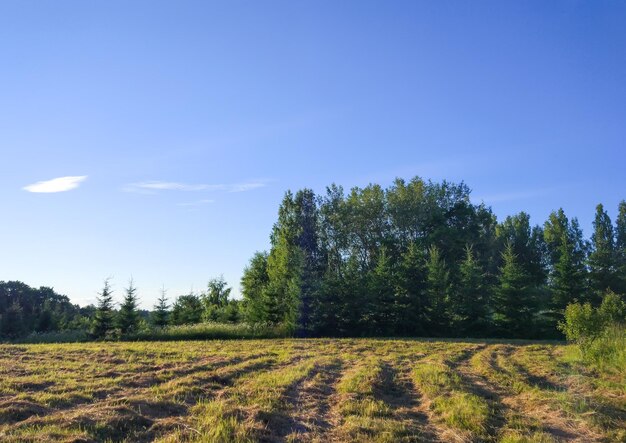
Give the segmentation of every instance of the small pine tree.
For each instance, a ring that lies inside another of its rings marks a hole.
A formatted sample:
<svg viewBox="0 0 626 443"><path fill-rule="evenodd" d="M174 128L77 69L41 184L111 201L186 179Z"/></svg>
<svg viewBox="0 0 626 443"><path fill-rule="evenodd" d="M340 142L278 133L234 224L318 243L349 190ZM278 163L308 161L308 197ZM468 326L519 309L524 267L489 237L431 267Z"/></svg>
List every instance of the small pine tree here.
<svg viewBox="0 0 626 443"><path fill-rule="evenodd" d="M593 224L594 228L594 232L592 236L592 251L589 257L590 278L592 287L595 292L595 296L596 300L600 299L604 293L608 290L616 289L614 235L612 223L606 211L604 211L603 205L599 204L596 209L596 215Z"/></svg>
<svg viewBox="0 0 626 443"><path fill-rule="evenodd" d="M500 270L499 284L496 288L494 296L494 318L496 325L500 326L502 333L511 336L523 336L532 329L534 306L534 293L529 281L529 276L518 261L511 244L507 243L502 254L503 264Z"/></svg>
<svg viewBox="0 0 626 443"><path fill-rule="evenodd" d="M97 300L98 302L91 328L91 334L96 338L105 338L107 334L113 329L113 304L112 291L110 285L110 279L105 279L103 289Z"/></svg>
<svg viewBox="0 0 626 443"><path fill-rule="evenodd" d="M268 257L267 253L256 252L251 259L248 266L245 267L241 281L241 290L243 298L245 320L250 323L262 323L267 321L267 314L264 293L268 284L269 278L267 272L267 261Z"/></svg>
<svg viewBox="0 0 626 443"><path fill-rule="evenodd" d="M466 256L459 268L460 276L460 280L453 306L454 314L454 322L459 328L459 332L467 334L479 332L482 328L484 330L487 304L486 289L484 279L484 274L479 263L474 256L473 250L470 246L466 246Z"/></svg>
<svg viewBox="0 0 626 443"><path fill-rule="evenodd" d="M366 320L368 326L369 332L379 336L387 336L394 335L397 327L394 288L393 284L395 279L394 272L391 266L391 262L384 248L383 248L380 253L375 267L369 276L368 286L369 292Z"/></svg>
<svg viewBox="0 0 626 443"><path fill-rule="evenodd" d="M156 304L152 313L152 324L157 327L161 328L167 326L169 318L169 306L167 302L166 289L163 287L161 290L161 294Z"/></svg>
<svg viewBox="0 0 626 443"><path fill-rule="evenodd" d="M428 301L426 291L426 252L415 242L411 242L404 253L402 255L397 278L398 282L396 286L396 300L398 324L397 327L399 335L422 335L426 333L425 327L426 325Z"/></svg>
<svg viewBox="0 0 626 443"><path fill-rule="evenodd" d="M562 312L568 304L579 301L586 297L585 292L585 270L582 262L576 260L573 249L567 237L564 235L558 248L558 261L554 264L551 287L552 291L551 307L557 312Z"/></svg>
<svg viewBox="0 0 626 443"><path fill-rule="evenodd" d="M618 210L618 216L616 222L615 243L616 261L617 283L617 292L625 296L626 296L626 201L621 201Z"/></svg>
<svg viewBox="0 0 626 443"><path fill-rule="evenodd" d="M446 333L449 325L449 321L447 313L447 306L449 301L450 283L449 272L443 258L438 248L434 246L429 249L429 257L427 263L427 288L429 311L429 322L431 327L430 335L437 335Z"/></svg>
<svg viewBox="0 0 626 443"><path fill-rule="evenodd" d="M129 281L129 286L125 289L126 293L122 304L121 304L119 312L117 316L117 326L120 330L122 334L130 333L136 330L138 325L139 317L137 310L138 299L136 294L137 289L134 284L132 277Z"/></svg>

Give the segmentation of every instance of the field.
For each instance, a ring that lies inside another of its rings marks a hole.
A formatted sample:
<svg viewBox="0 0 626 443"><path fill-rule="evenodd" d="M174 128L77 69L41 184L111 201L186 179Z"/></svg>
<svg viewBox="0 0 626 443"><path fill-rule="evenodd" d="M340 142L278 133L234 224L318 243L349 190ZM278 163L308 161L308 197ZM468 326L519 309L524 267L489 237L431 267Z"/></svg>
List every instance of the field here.
<svg viewBox="0 0 626 443"><path fill-rule="evenodd" d="M274 340L11 345L0 346L0 442L60 441L71 442L107 441L216 442L275 441L365 442L458 441L542 442L567 441L589 442L626 441L626 375L617 371L592 369L583 365L575 347L542 343L354 339L304 340Z"/></svg>

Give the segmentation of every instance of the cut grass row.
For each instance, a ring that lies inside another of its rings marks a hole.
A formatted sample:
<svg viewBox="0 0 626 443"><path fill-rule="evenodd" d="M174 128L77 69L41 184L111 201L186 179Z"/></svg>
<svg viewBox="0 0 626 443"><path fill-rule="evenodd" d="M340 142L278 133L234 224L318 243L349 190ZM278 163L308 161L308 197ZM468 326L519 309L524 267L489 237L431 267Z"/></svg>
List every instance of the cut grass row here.
<svg viewBox="0 0 626 443"><path fill-rule="evenodd" d="M563 346L444 342L437 341L348 339L344 340L286 340L0 346L0 442L71 441L249 442L254 441L383 442L442 441L497 441L506 443L568 441L623 441L625 422L620 411L626 411L622 376L586 367Z"/></svg>
<svg viewBox="0 0 626 443"><path fill-rule="evenodd" d="M415 384L429 401L433 415L454 431L458 432L457 439L462 440L475 440L487 437L488 424L491 412L490 407L486 400L471 392L463 382L459 374L453 370L443 354L436 354L418 363L412 373Z"/></svg>
<svg viewBox="0 0 626 443"><path fill-rule="evenodd" d="M501 345L483 350L472 357L471 364L474 370L492 382L503 386L517 398L518 416L525 417L524 423L518 424L518 428L535 429L531 437L525 436L523 441L551 441L543 425L552 418L564 424L560 434L578 436L586 441L626 441L626 413L624 397L612 406L608 396L596 396L592 385L583 379L586 377L555 352L555 348L543 346L529 346L517 349L509 346ZM523 431L515 430L514 434L523 436ZM597 378L600 374L594 374L592 378Z"/></svg>
<svg viewBox="0 0 626 443"><path fill-rule="evenodd" d="M242 443L257 441L263 431L263 422L268 420L273 413L277 413L283 405L281 401L287 389L294 384L302 380L310 374L317 364L323 364L320 360L315 362L310 358L294 365L290 365L271 372L261 372L257 374L253 374L241 380L239 384L233 388L231 392L223 397L205 401L201 401L193 407L192 414L196 419L185 429L170 435L159 441L166 442L187 441L191 442Z"/></svg>
<svg viewBox="0 0 626 443"><path fill-rule="evenodd" d="M381 394L392 381L387 379L386 368L388 364L379 357L371 356L358 363L345 373L338 384L337 391L341 395L338 407L341 419L336 433L351 441L363 441L390 442L413 441L417 437L412 431L410 427L395 415L391 406L381 398Z"/></svg>

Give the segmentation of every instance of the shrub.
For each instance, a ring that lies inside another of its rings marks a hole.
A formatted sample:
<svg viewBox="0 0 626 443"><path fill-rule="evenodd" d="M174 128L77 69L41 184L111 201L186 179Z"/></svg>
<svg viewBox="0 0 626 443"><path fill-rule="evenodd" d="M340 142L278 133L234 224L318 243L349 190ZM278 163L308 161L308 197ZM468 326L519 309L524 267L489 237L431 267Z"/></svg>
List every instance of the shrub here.
<svg viewBox="0 0 626 443"><path fill-rule="evenodd" d="M626 318L626 304L619 295L608 290L599 308L594 308L588 303L582 304L576 303L568 305L565 311L564 321L559 324L559 328L565 334L567 339L579 345L583 358L588 362L602 369L614 369L622 372L626 366L626 336L624 325Z"/></svg>
<svg viewBox="0 0 626 443"><path fill-rule="evenodd" d="M588 342L593 340L602 333L604 325L602 317L597 310L592 307L590 303L581 304L579 303L568 304L565 310L564 321L559 324L559 328L565 335L568 341L574 342L583 345Z"/></svg>
<svg viewBox="0 0 626 443"><path fill-rule="evenodd" d="M626 304L620 296L609 290L606 294L598 311L599 314L606 325L611 324L623 324L626 319Z"/></svg>

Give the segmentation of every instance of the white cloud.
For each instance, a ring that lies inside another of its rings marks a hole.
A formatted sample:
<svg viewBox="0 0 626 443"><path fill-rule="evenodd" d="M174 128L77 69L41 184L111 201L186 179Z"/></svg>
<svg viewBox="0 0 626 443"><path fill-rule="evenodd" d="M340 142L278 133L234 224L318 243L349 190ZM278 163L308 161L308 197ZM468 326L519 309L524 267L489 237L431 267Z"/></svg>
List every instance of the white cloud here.
<svg viewBox="0 0 626 443"><path fill-rule="evenodd" d="M38 182L25 186L23 189L29 192L38 193L53 193L69 191L78 187L88 176L66 176Z"/></svg>
<svg viewBox="0 0 626 443"><path fill-rule="evenodd" d="M131 184L128 186L142 189L153 190L169 190L192 191L202 190L206 189L206 185L191 185L182 183L153 181L149 181L147 182L143 182Z"/></svg>
<svg viewBox="0 0 626 443"><path fill-rule="evenodd" d="M256 181L228 184L191 184L176 182L154 181L145 181L143 182L133 183L126 185L123 189L128 192L147 193L154 193L158 191L212 191L235 192L243 192L267 186L267 183L263 181Z"/></svg>

